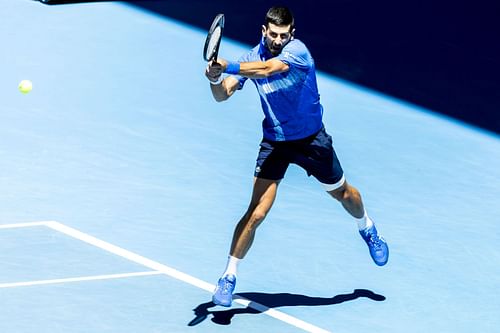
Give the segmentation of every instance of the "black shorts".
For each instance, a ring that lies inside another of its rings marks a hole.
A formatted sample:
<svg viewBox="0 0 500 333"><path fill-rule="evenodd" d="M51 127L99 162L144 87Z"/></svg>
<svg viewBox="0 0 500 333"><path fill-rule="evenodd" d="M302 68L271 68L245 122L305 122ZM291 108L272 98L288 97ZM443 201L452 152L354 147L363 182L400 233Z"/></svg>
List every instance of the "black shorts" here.
<svg viewBox="0 0 500 333"><path fill-rule="evenodd" d="M344 180L342 168L334 150L331 136L327 134L324 127L319 132L309 137L298 140L278 142L265 139L261 142L254 175L260 178L275 180L282 180L290 163L296 164L303 168L309 176L313 176L320 182L326 185L337 184Z"/></svg>

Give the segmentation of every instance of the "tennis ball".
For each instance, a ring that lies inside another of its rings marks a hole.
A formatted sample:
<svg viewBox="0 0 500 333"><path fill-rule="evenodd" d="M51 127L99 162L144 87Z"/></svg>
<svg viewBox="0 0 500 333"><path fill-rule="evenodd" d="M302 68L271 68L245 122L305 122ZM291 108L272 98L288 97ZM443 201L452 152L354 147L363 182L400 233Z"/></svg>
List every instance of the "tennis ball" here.
<svg viewBox="0 0 500 333"><path fill-rule="evenodd" d="M29 80L22 80L19 84L18 88L21 93L25 94L29 93L32 89L32 82Z"/></svg>

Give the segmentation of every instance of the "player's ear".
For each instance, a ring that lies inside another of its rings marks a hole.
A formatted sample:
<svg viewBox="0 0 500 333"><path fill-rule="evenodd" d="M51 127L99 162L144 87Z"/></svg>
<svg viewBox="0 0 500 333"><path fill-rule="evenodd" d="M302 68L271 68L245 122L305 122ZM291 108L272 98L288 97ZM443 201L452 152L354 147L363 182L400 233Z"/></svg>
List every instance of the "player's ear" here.
<svg viewBox="0 0 500 333"><path fill-rule="evenodd" d="M291 40L293 40L294 39L295 29L294 27L291 31Z"/></svg>
<svg viewBox="0 0 500 333"><path fill-rule="evenodd" d="M262 25L262 35L265 36L266 32L267 29L265 25Z"/></svg>

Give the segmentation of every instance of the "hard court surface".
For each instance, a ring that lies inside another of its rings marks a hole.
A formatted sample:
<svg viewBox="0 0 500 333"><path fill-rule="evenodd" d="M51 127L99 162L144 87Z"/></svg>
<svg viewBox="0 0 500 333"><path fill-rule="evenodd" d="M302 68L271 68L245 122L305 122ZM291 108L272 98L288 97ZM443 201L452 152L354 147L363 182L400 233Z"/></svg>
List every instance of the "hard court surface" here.
<svg viewBox="0 0 500 333"><path fill-rule="evenodd" d="M1 1L0 108L0 288L0 332L12 333L101 332L331 332L335 333L380 332L498 332L500 305L497 295L500 284L500 205L500 138L409 104L348 83L319 72L318 77L327 131L331 134L348 181L361 191L368 211L391 246L390 261L384 268L374 265L352 219L339 204L325 194L320 185L296 166L291 166L279 190L275 206L259 230L252 249L239 268L236 303L229 309L211 305L211 289L224 268L233 227L247 207L263 118L255 88L249 83L228 102L216 103L210 94L201 54L206 32L117 1L48 6L29 0ZM234 60L251 46L224 39L220 55ZM34 90L25 96L16 89L19 80L32 79Z"/></svg>

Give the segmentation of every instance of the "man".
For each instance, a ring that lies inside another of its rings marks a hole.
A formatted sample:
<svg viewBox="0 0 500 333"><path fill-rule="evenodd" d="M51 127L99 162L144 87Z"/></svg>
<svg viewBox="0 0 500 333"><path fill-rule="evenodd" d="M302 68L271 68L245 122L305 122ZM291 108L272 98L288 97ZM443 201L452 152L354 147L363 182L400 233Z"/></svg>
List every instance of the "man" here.
<svg viewBox="0 0 500 333"><path fill-rule="evenodd" d="M235 63L218 58L218 62L210 62L205 73L210 82L211 91L216 101L221 102L233 95L235 91L242 88L247 79L251 79L257 87L265 117L263 124L263 136L256 164L252 197L248 209L236 226L225 272L219 280L213 296L213 302L218 305L231 306L233 293L236 283L236 272L239 261L244 258L252 244L257 228L267 215L275 199L278 186L290 162L299 165L318 180L329 194L340 202L347 212L356 219L360 234L367 244L372 258L378 266L386 265L388 258L388 246L384 239L379 236L373 222L366 213L359 192L346 181L340 164L333 148L331 136L326 133L322 120L323 109L319 99L314 62L309 52L303 43L294 37L294 19L290 9L283 7L273 7L268 10L262 30L262 38L259 44Z"/></svg>

